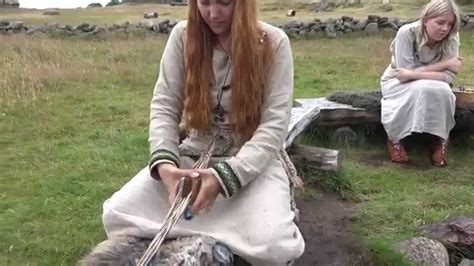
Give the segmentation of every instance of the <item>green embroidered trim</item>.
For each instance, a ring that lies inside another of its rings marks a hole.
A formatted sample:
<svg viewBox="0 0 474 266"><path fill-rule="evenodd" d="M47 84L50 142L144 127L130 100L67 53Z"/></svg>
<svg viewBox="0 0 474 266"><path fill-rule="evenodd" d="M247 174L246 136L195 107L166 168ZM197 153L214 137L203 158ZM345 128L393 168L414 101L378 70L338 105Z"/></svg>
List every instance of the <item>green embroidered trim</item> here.
<svg viewBox="0 0 474 266"><path fill-rule="evenodd" d="M241 187L241 184L239 180L234 172L229 165L225 162L222 162L215 164L212 168L216 170L225 186L228 192L230 197L239 191Z"/></svg>
<svg viewBox="0 0 474 266"><path fill-rule="evenodd" d="M179 166L179 157L177 156L173 153L167 150L157 150L153 152L150 157L150 161L149 165L151 166L155 161L164 159L172 161L177 166Z"/></svg>

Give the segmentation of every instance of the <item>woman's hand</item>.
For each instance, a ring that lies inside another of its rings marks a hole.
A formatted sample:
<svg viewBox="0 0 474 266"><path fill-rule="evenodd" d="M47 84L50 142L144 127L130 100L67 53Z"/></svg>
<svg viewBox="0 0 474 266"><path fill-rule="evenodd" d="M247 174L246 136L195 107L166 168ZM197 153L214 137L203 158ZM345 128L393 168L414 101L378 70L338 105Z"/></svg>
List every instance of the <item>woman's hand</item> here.
<svg viewBox="0 0 474 266"><path fill-rule="evenodd" d="M168 163L164 163L159 165L158 166L158 172L161 179L164 185L168 192L168 200L171 206L174 201L176 196L177 190L177 185L181 177L190 176L188 177L195 178L199 176L199 175L195 170L191 169L178 169L175 165Z"/></svg>
<svg viewBox="0 0 474 266"><path fill-rule="evenodd" d="M395 68L396 78L402 82L406 82L415 79L414 76L414 71L409 69L403 68L397 68L396 70Z"/></svg>
<svg viewBox="0 0 474 266"><path fill-rule="evenodd" d="M446 69L456 74L458 74L461 69L462 65L463 58L461 57L453 57L445 61L446 67Z"/></svg>
<svg viewBox="0 0 474 266"><path fill-rule="evenodd" d="M219 193L221 193L222 189L218 181L214 176L209 169L195 169L195 171L199 173L199 177L202 181L198 195L192 206L192 213L196 214L203 210L208 211L211 209Z"/></svg>

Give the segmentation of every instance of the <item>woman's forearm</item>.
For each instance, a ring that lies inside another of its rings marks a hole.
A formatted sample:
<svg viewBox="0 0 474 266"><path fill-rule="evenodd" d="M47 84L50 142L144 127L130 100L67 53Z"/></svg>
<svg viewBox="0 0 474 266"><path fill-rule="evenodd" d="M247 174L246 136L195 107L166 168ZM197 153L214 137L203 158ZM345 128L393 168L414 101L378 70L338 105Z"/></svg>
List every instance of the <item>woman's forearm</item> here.
<svg viewBox="0 0 474 266"><path fill-rule="evenodd" d="M445 81L446 78L443 72L432 71L426 72L413 71L412 78L414 80L425 79L436 80Z"/></svg>
<svg viewBox="0 0 474 266"><path fill-rule="evenodd" d="M440 61L442 62L435 63L433 64L420 67L413 69L417 72L441 72L446 70L447 68L446 61Z"/></svg>

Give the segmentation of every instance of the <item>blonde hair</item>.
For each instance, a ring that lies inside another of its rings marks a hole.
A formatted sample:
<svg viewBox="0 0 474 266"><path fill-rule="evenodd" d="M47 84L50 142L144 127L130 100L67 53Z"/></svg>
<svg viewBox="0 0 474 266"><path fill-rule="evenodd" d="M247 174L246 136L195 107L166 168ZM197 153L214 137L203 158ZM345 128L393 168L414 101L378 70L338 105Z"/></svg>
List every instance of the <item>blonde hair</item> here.
<svg viewBox="0 0 474 266"><path fill-rule="evenodd" d="M256 0L236 0L235 4L231 28L231 57L233 69L231 82L232 106L231 121L233 125L233 130L248 140L260 123L264 92L268 77L270 67L273 62L273 52L271 40L265 37L265 33L261 30L258 19L258 9ZM213 48L217 42L216 36L207 25L201 16L197 6L197 0L189 0L187 31L187 40L185 46L185 103L184 118L187 129L205 130L209 128L211 116L211 107L210 84L214 80L212 62Z"/></svg>
<svg viewBox="0 0 474 266"><path fill-rule="evenodd" d="M420 49L427 44L428 40L428 35L426 31L425 23L427 19L429 19L450 13L453 13L455 17L454 23L448 35L439 43L439 47L443 55L449 54L449 47L452 42L457 42L456 36L460 29L460 17L459 8L453 0L431 0L425 7L422 11L420 15L420 22L419 26L417 30L416 38L417 48Z"/></svg>

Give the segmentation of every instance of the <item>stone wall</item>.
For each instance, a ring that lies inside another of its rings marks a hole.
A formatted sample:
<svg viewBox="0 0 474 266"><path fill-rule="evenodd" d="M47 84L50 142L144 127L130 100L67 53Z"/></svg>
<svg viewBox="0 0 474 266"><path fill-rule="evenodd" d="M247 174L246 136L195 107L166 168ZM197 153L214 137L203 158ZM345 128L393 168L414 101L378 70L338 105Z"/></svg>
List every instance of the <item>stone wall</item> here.
<svg viewBox="0 0 474 266"><path fill-rule="evenodd" d="M48 34L65 37L70 36L95 35L108 32L121 32L142 31L146 32L168 34L176 24L178 22L168 20L160 21L146 20L137 24L126 22L118 24L106 25L99 26L92 24L84 23L75 26L67 25L62 25L58 23L47 23L42 25L36 26L25 25L22 21L0 21L0 35L27 34L27 35Z"/></svg>
<svg viewBox="0 0 474 266"><path fill-rule="evenodd" d="M314 19L313 21L307 22L294 21L277 26L284 30L290 37L318 35L321 33L325 34L328 38L333 38L346 33L354 32L377 33L385 29L390 29L396 31L403 25L416 20L417 19L407 20L402 20L395 18L382 17L374 15L369 15L367 19L359 20L349 16L345 16L335 19L330 19L323 21L319 19ZM462 29L474 29L474 14L470 15L463 15L462 20Z"/></svg>
<svg viewBox="0 0 474 266"><path fill-rule="evenodd" d="M408 20L406 21L395 18L382 17L374 15L369 15L367 19L359 20L349 16L345 16L335 19L329 19L324 21L317 19L307 22L294 21L283 24L274 24L278 27L285 31L290 37L307 37L324 35L330 38L334 38L345 33L356 32L362 32L370 34L375 34L386 29L396 31L403 25L414 20ZM27 34L31 35L44 33L47 34L51 33L63 36L90 35L94 35L106 32L112 32L119 31L123 32L136 31L146 31L152 33L168 34L177 22L168 20L159 21L156 19L147 19L140 23L135 24L127 22L119 24L107 25L99 26L86 23L74 26L68 25L61 25L57 23L34 26L26 25L21 21L0 21L0 34ZM464 15L462 18L462 29L474 30L474 14L470 15Z"/></svg>

